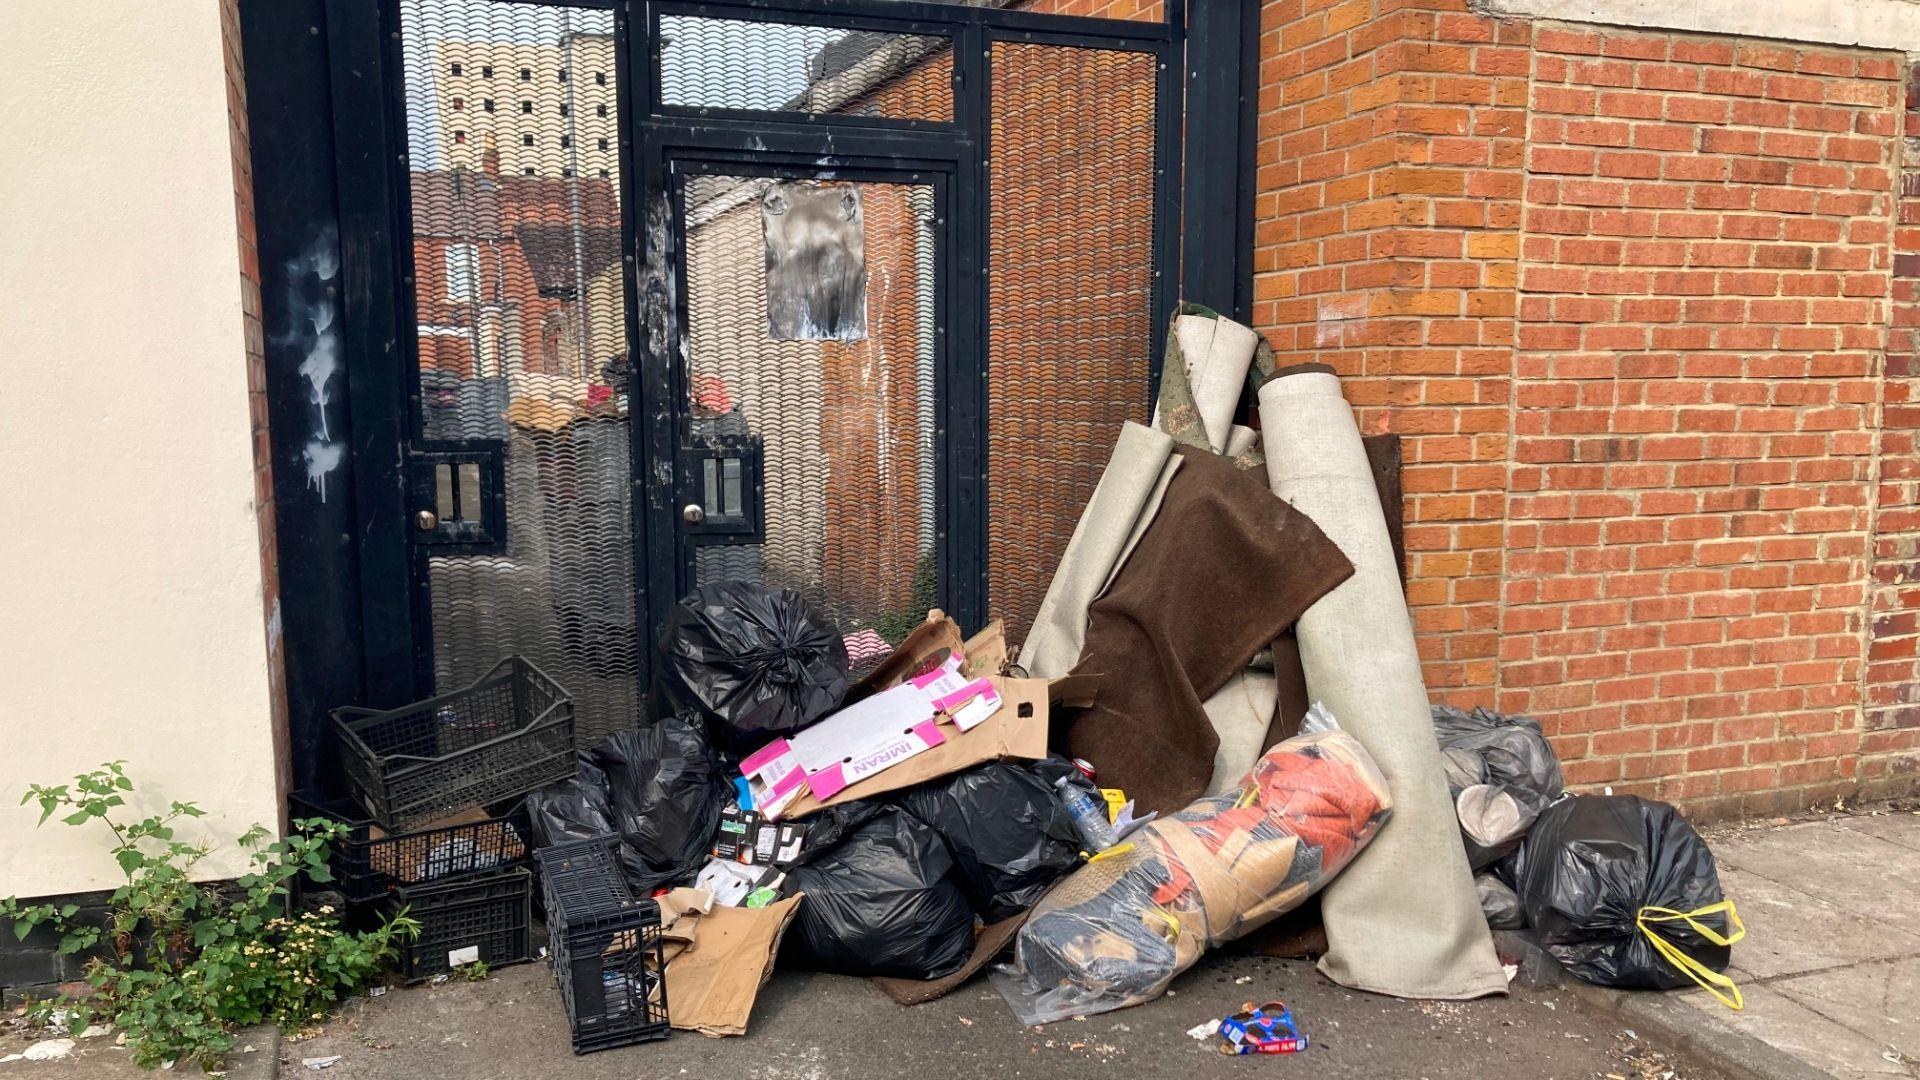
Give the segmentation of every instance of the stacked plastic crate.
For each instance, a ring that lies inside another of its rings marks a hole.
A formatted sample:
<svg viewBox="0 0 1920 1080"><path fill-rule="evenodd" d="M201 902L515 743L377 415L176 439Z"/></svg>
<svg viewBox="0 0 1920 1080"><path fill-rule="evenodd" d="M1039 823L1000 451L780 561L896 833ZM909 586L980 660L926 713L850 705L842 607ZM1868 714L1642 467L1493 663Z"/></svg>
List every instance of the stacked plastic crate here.
<svg viewBox="0 0 1920 1080"><path fill-rule="evenodd" d="M520 803L526 794L577 773L572 705L565 691L524 658L505 659L474 685L394 710L337 709L333 715L354 807L310 797L295 797L294 816L327 816L348 826L348 836L336 845L331 866L337 889L344 895L356 920L363 922L404 912L422 924L420 934L404 947L399 966L407 982L421 981L472 963L500 966L531 959L532 876L526 865L532 855Z"/></svg>
<svg viewBox="0 0 1920 1080"><path fill-rule="evenodd" d="M616 838L602 837L548 847L537 852L552 964L570 1026L574 1053L581 1054L667 1037L669 1031L660 912L654 900L633 897L621 872Z"/></svg>

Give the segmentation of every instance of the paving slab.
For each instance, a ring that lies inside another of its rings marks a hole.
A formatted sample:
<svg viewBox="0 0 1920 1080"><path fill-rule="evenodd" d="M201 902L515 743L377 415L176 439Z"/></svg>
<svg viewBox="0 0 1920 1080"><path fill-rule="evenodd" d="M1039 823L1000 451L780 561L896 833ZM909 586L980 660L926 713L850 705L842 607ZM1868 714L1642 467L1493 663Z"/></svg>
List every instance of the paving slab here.
<svg viewBox="0 0 1920 1080"><path fill-rule="evenodd" d="M1680 1000L1732 1031L1760 1041L1840 1080L1913 1080L1918 1074L1897 1058L1889 1061L1885 1045L1817 1012L1775 989L1771 984L1750 984L1743 988L1744 1008L1736 1013L1701 990L1670 995L1669 1000Z"/></svg>
<svg viewBox="0 0 1920 1080"><path fill-rule="evenodd" d="M1920 904L1900 900L1920 896L1920 858L1914 858L1911 848L1828 821L1817 821L1784 827L1770 832L1741 835L1715 843L1715 858L1723 865L1791 887L1854 914L1890 924L1910 933L1920 934Z"/></svg>
<svg viewBox="0 0 1920 1080"><path fill-rule="evenodd" d="M1902 811L1889 813L1866 815L1841 820L1837 822L1841 827L1880 838L1920 853L1920 811Z"/></svg>
<svg viewBox="0 0 1920 1080"><path fill-rule="evenodd" d="M1802 890L1797 884L1784 884L1731 865L1721 865L1721 881L1725 894L1735 901L1739 915L1749 931L1745 940L1734 947L1735 965L1752 978L1770 978L1826 970L1839 965L1920 955L1920 934L1910 933L1882 919L1857 913Z"/></svg>
<svg viewBox="0 0 1920 1080"><path fill-rule="evenodd" d="M1771 984L1771 988L1826 1018L1841 1024L1873 1042L1915 1060L1920 1060L1920 958L1910 958L1864 964L1828 972L1785 979Z"/></svg>

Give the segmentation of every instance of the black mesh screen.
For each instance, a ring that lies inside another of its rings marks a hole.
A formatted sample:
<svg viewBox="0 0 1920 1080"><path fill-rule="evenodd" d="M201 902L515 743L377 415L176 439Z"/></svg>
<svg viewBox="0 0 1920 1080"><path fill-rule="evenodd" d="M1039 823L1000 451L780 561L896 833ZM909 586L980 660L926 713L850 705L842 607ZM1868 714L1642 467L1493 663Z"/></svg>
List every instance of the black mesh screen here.
<svg viewBox="0 0 1920 1080"><path fill-rule="evenodd" d="M696 108L823 113L947 121L953 118L951 47L945 37L848 30L836 27L671 15L662 17L661 100L664 105ZM905 75L909 85L888 86ZM890 87L881 94L871 92L882 85Z"/></svg>
<svg viewBox="0 0 1920 1080"><path fill-rule="evenodd" d="M868 629L896 643L934 604L936 476L934 448L936 233L934 192L926 185L873 183L854 184L864 223L865 333L850 340L778 340L770 335L762 203L770 181L747 176L701 176L688 179L683 197L687 286L686 376L695 435L758 437L764 464L763 544L699 547L693 560L698 581L751 577L800 590L849 634Z"/></svg>
<svg viewBox="0 0 1920 1080"><path fill-rule="evenodd" d="M409 150L422 432L427 439L498 439L506 442L507 536L503 555L434 555L429 566L436 678L443 688L469 683L510 653L529 656L571 693L583 742L635 721L637 712L625 320L613 17L609 11L480 0L401 0L400 13Z"/></svg>
<svg viewBox="0 0 1920 1080"><path fill-rule="evenodd" d="M1147 421L1152 328L1151 305L1155 224L1155 130L1157 57L1149 53L997 42L991 56L988 402L988 613L1007 619L1010 639L1022 640L1125 419Z"/></svg>

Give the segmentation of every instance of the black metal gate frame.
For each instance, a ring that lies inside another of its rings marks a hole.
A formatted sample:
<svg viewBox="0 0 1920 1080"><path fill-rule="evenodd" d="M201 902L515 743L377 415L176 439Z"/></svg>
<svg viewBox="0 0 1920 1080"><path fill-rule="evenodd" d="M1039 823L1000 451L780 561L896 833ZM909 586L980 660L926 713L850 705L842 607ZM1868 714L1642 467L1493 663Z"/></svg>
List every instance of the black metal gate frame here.
<svg viewBox="0 0 1920 1080"><path fill-rule="evenodd" d="M764 171L800 175L826 170L841 178L901 179L899 173L950 173L954 242L939 253L939 278L936 456L944 470L936 501L936 563L943 568L939 603L963 625L978 626L986 616L987 365L984 346L988 312L991 46L999 41L1152 53L1158 66L1152 326L1160 326L1174 305L1178 242L1181 0L1171 0L1167 23L1082 18L958 5L881 0L650 0L628 40L630 114L641 143L624 203L631 218L649 212L650 200L675 188L668 160L707 156L736 162L749 153ZM655 51L662 17L675 15L737 18L945 38L953 56L953 120L798 114L670 106L659 100ZM685 399L673 346L686 317L685 261L668 252L662 262L676 279L665 289L649 245L674 231L639 227L631 232L636 263L628 267L640 294L630 331L644 358L642 399L650 403L635 430L640 460L671 461L677 435L667 404ZM646 553L635 580L644 581L654 626L677 597L673 490L654 482L634 492L636 547ZM1149 386L1157 385L1162 342L1151 332Z"/></svg>
<svg viewBox="0 0 1920 1080"><path fill-rule="evenodd" d="M672 470L679 371L673 348L685 281L662 281L659 268L685 269L654 241L672 230L648 229L648 214L667 214L667 157L723 157L736 164L749 152L766 171L834 171L842 175L947 172L955 176L949 192L955 240L942 259L946 363L941 364L945 482L941 490L942 602L964 626L985 621L986 336L989 233L990 93L993 43L1008 42L1152 53L1157 59L1154 264L1151 326L1165 325L1176 298L1181 236L1180 163L1185 0L1165 0L1167 18L1157 23L899 0L494 0L608 10L614 14L620 109L622 227L629 341L638 351L638 393L629 402L635 461L633 511L638 667L643 682L650 669L653 628L674 601L675 543ZM358 523L360 622L365 700L392 704L431 691L433 671L424 548L410 541L405 471L407 448L445 449L422 440L416 336L406 332L414 311L405 107L397 0L326 0L336 157L355 517ZM659 101L658 20L674 14L815 25L950 38L954 47L954 119L944 121L671 107ZM1163 345L1159 332L1150 333L1149 389L1157 388Z"/></svg>

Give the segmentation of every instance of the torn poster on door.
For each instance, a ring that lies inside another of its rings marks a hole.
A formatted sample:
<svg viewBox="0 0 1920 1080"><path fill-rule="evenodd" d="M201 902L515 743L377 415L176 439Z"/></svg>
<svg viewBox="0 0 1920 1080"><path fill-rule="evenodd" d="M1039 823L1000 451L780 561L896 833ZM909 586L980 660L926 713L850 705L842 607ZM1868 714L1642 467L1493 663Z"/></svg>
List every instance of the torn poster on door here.
<svg viewBox="0 0 1920 1080"><path fill-rule="evenodd" d="M816 799L827 799L846 787L942 743L948 738L939 721L949 719L960 732L967 732L996 713L1001 705L1000 695L987 678L967 680L960 674L961 660L951 656L938 668L864 699L791 737L782 748L776 743L749 758L747 763L761 767L761 776L794 763L805 773L807 787ZM798 793L787 777L769 783L782 808Z"/></svg>
<svg viewBox="0 0 1920 1080"><path fill-rule="evenodd" d="M769 335L775 340L825 340L858 341L868 338L866 297L868 277L864 248L864 215L860 189L855 185L798 180L775 182L766 188L762 202Z"/></svg>

